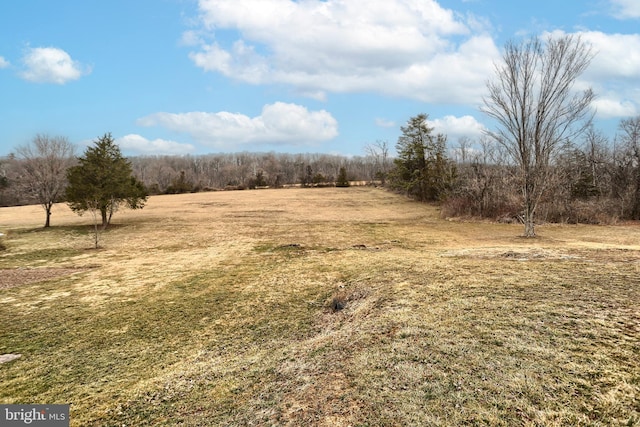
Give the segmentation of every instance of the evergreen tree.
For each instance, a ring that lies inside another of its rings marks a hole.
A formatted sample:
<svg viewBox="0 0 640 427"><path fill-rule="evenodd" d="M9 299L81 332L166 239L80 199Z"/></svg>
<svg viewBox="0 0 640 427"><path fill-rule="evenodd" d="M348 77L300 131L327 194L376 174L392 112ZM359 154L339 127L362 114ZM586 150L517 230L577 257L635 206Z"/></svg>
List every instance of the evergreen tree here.
<svg viewBox="0 0 640 427"><path fill-rule="evenodd" d="M80 214L88 210L99 211L103 228L109 224L113 213L117 211L120 206L124 205L132 209L142 209L147 199L147 192L143 184L133 176L130 162L124 158L110 133L108 133L94 142L93 146L87 148L83 157L78 158L79 165L67 169L68 186L66 192L66 199L72 210Z"/></svg>
<svg viewBox="0 0 640 427"><path fill-rule="evenodd" d="M336 187L349 187L350 185L345 167L343 166L344 167L340 167L338 176L336 182Z"/></svg>
<svg viewBox="0 0 640 427"><path fill-rule="evenodd" d="M395 166L390 175L392 187L404 191L410 196L422 201L434 201L441 200L452 186L455 178L455 169L446 154L446 138L443 134L433 135L433 128L427 126L427 114L420 114L409 119L406 126L401 127L402 134L398 139L396 146L398 157L394 160Z"/></svg>

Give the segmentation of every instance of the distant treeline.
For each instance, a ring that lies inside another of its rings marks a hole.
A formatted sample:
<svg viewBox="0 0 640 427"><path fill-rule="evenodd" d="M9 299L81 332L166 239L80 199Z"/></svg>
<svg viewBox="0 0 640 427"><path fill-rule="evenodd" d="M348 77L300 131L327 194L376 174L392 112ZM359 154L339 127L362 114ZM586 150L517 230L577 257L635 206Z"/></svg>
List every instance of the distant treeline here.
<svg viewBox="0 0 640 427"><path fill-rule="evenodd" d="M371 157L352 157L324 154L305 154L257 153L241 152L243 153L214 154L195 156L173 156L135 157L130 159L134 173L147 187L151 194L195 192L228 189L250 189L258 187L280 188L293 185L312 186L321 186L334 185L340 173L340 168L345 168L350 181L374 181L377 170L375 160Z"/></svg>
<svg viewBox="0 0 640 427"><path fill-rule="evenodd" d="M149 194L169 194L208 191L298 186L309 187L334 186L346 176L347 180L385 186L419 200L441 203L444 217L479 217L502 221L521 221L522 211L521 176L502 146L488 139L472 140L466 137L452 143L444 135L430 136L432 143L423 144L405 132L396 145L397 157L390 158L388 142L378 143L366 147L366 155L351 157L326 154L240 153L175 156L138 156L129 158L134 176L144 184ZM618 133L613 141L592 127L577 141L568 141L553 159L551 173L538 208L537 217L539 222L604 223L640 219L640 117L621 120ZM0 159L0 206L6 206L38 203L34 190L25 184L24 174L25 160L14 154Z"/></svg>
<svg viewBox="0 0 640 427"><path fill-rule="evenodd" d="M382 165L383 160L374 156L350 157L325 154L305 154L257 153L244 152L234 153L178 156L179 155L145 156L129 157L133 172L137 179L143 182L150 194L170 194L224 190L238 190L258 188L281 188L294 185L311 187L334 186L339 178L341 167L346 171L348 180L363 183L373 183L388 166L390 159L383 159L388 164ZM21 185L24 160L13 155L0 159L0 206L7 206L39 203L30 190Z"/></svg>

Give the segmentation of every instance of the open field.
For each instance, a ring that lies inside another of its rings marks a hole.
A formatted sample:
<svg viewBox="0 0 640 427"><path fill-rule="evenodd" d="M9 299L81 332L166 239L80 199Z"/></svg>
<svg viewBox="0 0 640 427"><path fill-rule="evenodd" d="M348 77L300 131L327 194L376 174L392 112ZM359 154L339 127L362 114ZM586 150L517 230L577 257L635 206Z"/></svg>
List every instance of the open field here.
<svg viewBox="0 0 640 427"><path fill-rule="evenodd" d="M601 226L551 225L538 227L539 239L521 239L522 226L442 220L437 209L373 188L327 188L222 192L152 197L142 211L119 211L102 239L103 249L93 251L89 217L78 217L62 205L54 207L51 229L43 230L44 212L38 206L0 208L0 227L7 249L0 252L0 354L21 354L20 358L0 365L0 403L71 403L72 426L210 425L410 426L577 426L640 425L640 224Z"/></svg>

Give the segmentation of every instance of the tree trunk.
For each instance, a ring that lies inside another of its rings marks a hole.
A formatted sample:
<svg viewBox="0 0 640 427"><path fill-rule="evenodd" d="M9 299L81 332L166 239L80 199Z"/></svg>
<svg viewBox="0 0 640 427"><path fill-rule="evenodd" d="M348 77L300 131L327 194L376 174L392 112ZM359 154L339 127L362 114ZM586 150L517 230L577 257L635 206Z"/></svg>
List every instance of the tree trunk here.
<svg viewBox="0 0 640 427"><path fill-rule="evenodd" d="M523 189L524 203L524 216L523 220L524 224L524 237L530 238L535 237L535 220L534 222L535 213L534 190L535 186L529 180L525 178L525 184Z"/></svg>
<svg viewBox="0 0 640 427"><path fill-rule="evenodd" d="M534 224L533 218L529 217L530 218L525 218L524 223L525 232L524 233L524 237L530 238L535 237L536 237L535 230L535 222Z"/></svg>
<svg viewBox="0 0 640 427"><path fill-rule="evenodd" d="M50 226L51 206L45 206L46 215L46 219L44 227L46 228L50 227Z"/></svg>
<svg viewBox="0 0 640 427"><path fill-rule="evenodd" d="M99 248L99 233L97 221L94 221L94 248L97 249Z"/></svg>
<svg viewBox="0 0 640 427"><path fill-rule="evenodd" d="M108 224L107 209L106 207L100 209L102 221L102 225L103 229L107 227Z"/></svg>

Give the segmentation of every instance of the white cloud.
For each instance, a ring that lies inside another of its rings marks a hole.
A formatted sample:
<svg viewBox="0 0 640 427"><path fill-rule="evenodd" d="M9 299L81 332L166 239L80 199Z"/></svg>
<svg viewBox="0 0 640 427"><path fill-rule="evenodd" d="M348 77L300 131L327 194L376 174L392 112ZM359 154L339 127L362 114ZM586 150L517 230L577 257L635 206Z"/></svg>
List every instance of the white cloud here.
<svg viewBox="0 0 640 427"><path fill-rule="evenodd" d="M609 118L626 117L637 114L640 110L640 60L640 34L609 34L597 31L580 31L573 34L579 37L592 48L594 56L590 65L576 83L576 89L582 90L591 87L594 91L597 97L593 105L597 110L597 118ZM561 31L554 31L551 35L555 37L566 35Z"/></svg>
<svg viewBox="0 0 640 427"><path fill-rule="evenodd" d="M0 56L0 69L8 67L10 65L9 61L7 61L4 57Z"/></svg>
<svg viewBox="0 0 640 427"><path fill-rule="evenodd" d="M483 134L486 128L483 124L477 121L474 117L467 115L460 117L449 115L439 119L431 120L427 120L427 124L431 127L433 127L435 133L442 133L446 135L450 141L454 141L461 137L467 137L473 139L479 139Z"/></svg>
<svg viewBox="0 0 640 427"><path fill-rule="evenodd" d="M428 101L461 102L478 102L486 79L493 70L493 61L499 54L493 40L482 32L480 20L473 19L463 22L453 11L443 8L434 0L371 0L364 5L356 0L308 0L300 2L287 0L200 0L199 7L202 25L201 34L207 31L215 42L207 43L200 39L200 48L190 53L190 58L199 68L252 84L289 84L301 93L349 92L370 91ZM236 31L240 39L226 44L216 34L227 35ZM197 39L189 32L183 37L191 41ZM472 28L480 33L471 34Z"/></svg>
<svg viewBox="0 0 640 427"><path fill-rule="evenodd" d="M29 48L26 52L22 59L25 68L20 74L22 78L29 81L39 83L47 83L64 84L70 81L79 79L82 76L91 72L90 68L84 66L78 62L73 60L68 53L61 49L50 47L40 48Z"/></svg>
<svg viewBox="0 0 640 427"><path fill-rule="evenodd" d="M149 140L137 134L129 134L115 140L116 142L122 149L137 152L143 154L165 154L169 155L184 154L190 153L195 151L194 145L175 142L161 139Z"/></svg>
<svg viewBox="0 0 640 427"><path fill-rule="evenodd" d="M183 46L196 46L204 43L204 41L198 33L197 31L190 30L184 32L180 40L180 44Z"/></svg>
<svg viewBox="0 0 640 427"><path fill-rule="evenodd" d="M330 113L324 110L316 111L310 111L305 107L294 104L277 102L263 107L261 115L252 118L243 114L226 112L204 112L172 113L160 112L139 119L137 123L142 126L161 126L171 130L188 134L201 144L218 148L238 148L238 145L270 143L275 144L287 144L300 145L329 140L339 135L337 122Z"/></svg>
<svg viewBox="0 0 640 427"><path fill-rule="evenodd" d="M595 55L590 66L584 75L597 79L625 78L636 79L640 79L640 34L608 34L596 31L586 31L575 33L593 48Z"/></svg>
<svg viewBox="0 0 640 427"><path fill-rule="evenodd" d="M614 97L612 98L601 98L594 101L593 105L596 110L596 114L598 118L606 119L611 118L620 118L634 116L638 114L638 104L635 103L628 100L621 100Z"/></svg>
<svg viewBox="0 0 640 427"><path fill-rule="evenodd" d="M640 2L637 0L610 0L611 4L613 7L613 15L620 19L635 19L640 18Z"/></svg>
<svg viewBox="0 0 640 427"><path fill-rule="evenodd" d="M376 126L386 128L391 128L396 126L396 123L393 121L388 120L381 118L376 118L375 121Z"/></svg>

